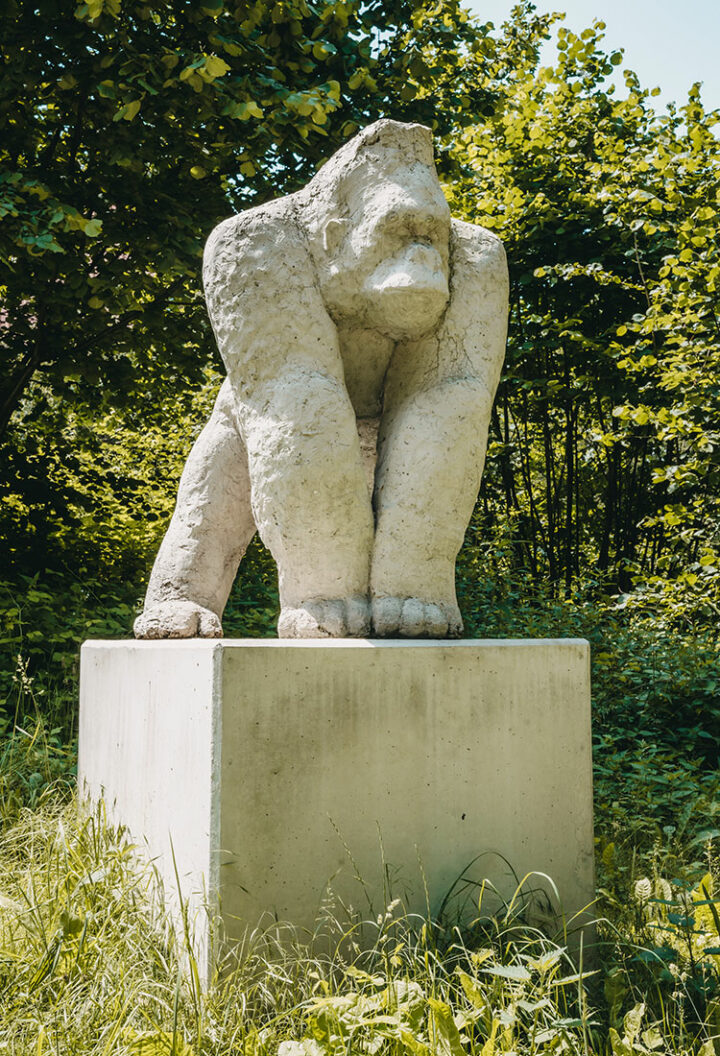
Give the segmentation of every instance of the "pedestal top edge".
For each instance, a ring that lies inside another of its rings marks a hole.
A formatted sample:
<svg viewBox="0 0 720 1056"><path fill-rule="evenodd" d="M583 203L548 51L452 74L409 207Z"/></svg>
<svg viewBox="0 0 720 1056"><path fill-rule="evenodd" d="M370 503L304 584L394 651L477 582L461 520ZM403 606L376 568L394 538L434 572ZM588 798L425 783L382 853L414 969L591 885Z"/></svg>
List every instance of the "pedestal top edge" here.
<svg viewBox="0 0 720 1056"><path fill-rule="evenodd" d="M108 640L90 639L84 642L82 648L120 649L127 648L142 650L194 650L211 651L217 649L259 648L280 649L392 649L426 649L430 648L459 649L472 647L487 648L532 648L552 646L589 646L589 642L583 638L489 639L366 639L342 638L304 639L237 638L205 639L198 638L186 639L138 640L129 638Z"/></svg>

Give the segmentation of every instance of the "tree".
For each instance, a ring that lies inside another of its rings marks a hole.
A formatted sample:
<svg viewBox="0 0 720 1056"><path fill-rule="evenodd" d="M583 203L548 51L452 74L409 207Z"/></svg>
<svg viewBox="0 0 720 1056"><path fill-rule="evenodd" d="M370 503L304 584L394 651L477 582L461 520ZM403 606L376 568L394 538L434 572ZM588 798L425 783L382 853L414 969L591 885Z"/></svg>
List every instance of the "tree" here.
<svg viewBox="0 0 720 1056"><path fill-rule="evenodd" d="M0 355L0 437L5 436L0 461L0 536L15 570L70 566L85 578L138 578L156 544L156 518L171 508L177 474L203 414L193 394L199 388L205 405L213 396L207 368L220 367L199 286L202 248L211 227L234 210L295 189L360 125L383 115L428 122L446 133L490 105L493 94L475 78L482 37L454 0L351 0L314 4L301 0L257 0L251 3L93 0L73 10L57 0L19 0L3 7L0 17ZM176 454L170 458L162 439L170 435Z"/></svg>
<svg viewBox="0 0 720 1056"><path fill-rule="evenodd" d="M619 99L605 80L623 56L602 51L602 22L576 36L560 25L556 68L539 68L533 47L527 46L509 75L499 82L501 98L493 115L463 132L457 149L466 173L452 188L455 205L470 219L493 228L507 244L512 284L510 334L505 375L495 410L478 530L510 523L514 564L571 591L581 574L626 591L662 578L697 586L693 605L710 619L717 604L719 414L717 367L720 339L718 323L720 143L714 130L720 115L703 111L697 87L684 108L657 115L634 74L626 70L627 98ZM538 37L545 28L528 20L528 11L518 7L505 30L509 42Z"/></svg>
<svg viewBox="0 0 720 1056"><path fill-rule="evenodd" d="M33 405L55 392L67 399L127 399L150 377L156 399L171 394L179 379L200 379L203 365L214 357L199 289L199 262L205 237L220 218L255 201L295 189L337 145L362 123L387 112L448 126L449 101L459 94L477 112L489 95L464 74L463 49L475 36L456 0L429 3L424 0L348 0L310 5L306 0L259 0L255 2L90 0L73 10L59 0L11 0L0 17L0 217L2 390L0 436L34 381Z"/></svg>

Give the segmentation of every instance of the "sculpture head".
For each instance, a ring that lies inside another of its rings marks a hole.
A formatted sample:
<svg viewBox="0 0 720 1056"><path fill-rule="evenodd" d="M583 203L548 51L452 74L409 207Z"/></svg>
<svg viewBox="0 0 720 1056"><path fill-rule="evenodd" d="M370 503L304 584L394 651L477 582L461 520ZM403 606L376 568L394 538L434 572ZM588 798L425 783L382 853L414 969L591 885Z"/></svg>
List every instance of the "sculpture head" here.
<svg viewBox="0 0 720 1056"><path fill-rule="evenodd" d="M372 328L395 340L417 338L439 323L449 298L449 250L450 212L435 171L430 129L382 119L349 141L329 160L300 195L310 239L310 245L328 311L336 324Z"/></svg>

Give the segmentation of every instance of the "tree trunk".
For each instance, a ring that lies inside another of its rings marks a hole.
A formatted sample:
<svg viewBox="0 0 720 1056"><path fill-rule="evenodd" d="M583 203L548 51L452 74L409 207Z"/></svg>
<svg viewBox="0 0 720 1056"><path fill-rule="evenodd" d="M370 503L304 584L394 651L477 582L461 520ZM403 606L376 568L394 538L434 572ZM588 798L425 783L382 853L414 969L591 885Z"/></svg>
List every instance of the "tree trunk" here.
<svg viewBox="0 0 720 1056"><path fill-rule="evenodd" d="M37 342L35 350L27 355L20 367L11 378L6 392L3 396L0 405L0 440L4 437L11 417L21 402L22 397L39 365L40 360L39 349L39 342Z"/></svg>

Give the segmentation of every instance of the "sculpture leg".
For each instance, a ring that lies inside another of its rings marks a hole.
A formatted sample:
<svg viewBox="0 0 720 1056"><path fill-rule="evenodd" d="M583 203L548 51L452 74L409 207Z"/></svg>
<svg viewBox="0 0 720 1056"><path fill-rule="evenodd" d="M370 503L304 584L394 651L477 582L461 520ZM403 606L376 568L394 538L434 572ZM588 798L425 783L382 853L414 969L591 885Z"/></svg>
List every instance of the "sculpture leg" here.
<svg viewBox="0 0 720 1056"><path fill-rule="evenodd" d="M373 516L363 466L354 412L340 376L333 372L296 365L286 367L280 378L254 386L252 395L239 402L242 429L248 450L253 510L259 533L277 561L282 611L278 627L280 637L320 637L365 636L369 630L369 570L373 531Z"/></svg>
<svg viewBox="0 0 720 1056"><path fill-rule="evenodd" d="M450 378L405 399L387 412L381 429L375 500L377 522L371 577L373 623L376 634L415 637L459 636L463 631L454 582L455 561L476 500L484 460L492 398L480 378Z"/></svg>
<svg viewBox="0 0 720 1056"><path fill-rule="evenodd" d="M192 449L181 478L175 511L152 570L143 613L135 621L135 636L141 638L218 637L222 635L221 618L240 560L256 530L251 508L247 456L234 419L235 411L228 381L222 387L210 419Z"/></svg>

